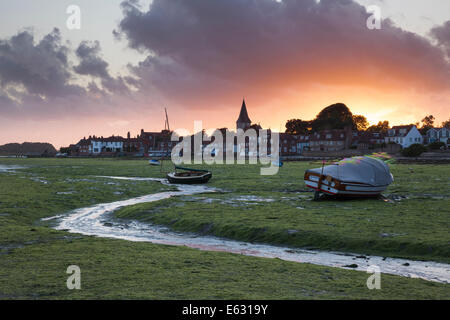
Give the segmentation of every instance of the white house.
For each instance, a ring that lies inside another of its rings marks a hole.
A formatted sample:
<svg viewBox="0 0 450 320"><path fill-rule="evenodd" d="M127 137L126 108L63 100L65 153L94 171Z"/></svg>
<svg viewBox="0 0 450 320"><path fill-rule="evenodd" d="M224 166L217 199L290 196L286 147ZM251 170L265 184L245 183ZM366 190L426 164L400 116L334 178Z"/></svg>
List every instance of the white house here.
<svg viewBox="0 0 450 320"><path fill-rule="evenodd" d="M446 144L446 145L450 145L450 129L444 127L442 128L433 128L427 131L426 135L428 144L429 143L438 142L442 142Z"/></svg>
<svg viewBox="0 0 450 320"><path fill-rule="evenodd" d="M391 129L389 129L386 137L385 138L385 143L396 143L400 145L404 148L406 148L413 144L423 144L423 138L421 134L415 125L408 125L406 126L395 126Z"/></svg>
<svg viewBox="0 0 450 320"><path fill-rule="evenodd" d="M98 154L107 152L107 153L111 152L113 153L118 152L122 152L123 150L123 138L119 137L116 137L112 136L114 137L104 138L95 138L91 139L91 143L89 146L89 153L94 154Z"/></svg>

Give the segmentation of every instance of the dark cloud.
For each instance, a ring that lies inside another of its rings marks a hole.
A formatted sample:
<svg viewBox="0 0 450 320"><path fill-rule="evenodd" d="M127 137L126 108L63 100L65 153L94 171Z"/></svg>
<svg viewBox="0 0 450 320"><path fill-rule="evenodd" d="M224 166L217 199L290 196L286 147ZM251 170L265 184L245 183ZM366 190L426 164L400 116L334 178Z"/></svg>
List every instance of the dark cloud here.
<svg viewBox="0 0 450 320"><path fill-rule="evenodd" d="M101 52L100 43L97 41L92 42L82 41L76 51L76 55L80 60L80 64L73 69L79 74L84 75L91 75L89 76L100 78L101 80L102 87L112 93L119 94L125 94L129 93L129 88L124 78L120 77L115 78L111 76L108 70L109 64L100 56Z"/></svg>
<svg viewBox="0 0 450 320"><path fill-rule="evenodd" d="M435 39L437 40L439 46L441 46L446 52L448 57L450 58L450 21L448 21L441 26L434 27L430 32L431 36Z"/></svg>
<svg viewBox="0 0 450 320"><path fill-rule="evenodd" d="M122 1L123 18L113 36L128 41L129 47L146 53L147 57L138 64L129 66L132 76L115 76L110 73L108 63L102 56L100 42L83 41L74 49L61 39L60 31L56 29L41 39L35 39L32 31L23 31L7 39L0 39L0 114L15 114L27 117L82 113L90 114L97 112L140 108L148 102L158 104L172 99L179 106L207 108L233 104L244 95L258 97L256 103L276 98L283 102L283 93L292 95L307 91L309 85L363 87L385 92L406 90L428 92L448 89L450 85L449 63L444 53L450 46L450 23L434 28L431 33L436 41L436 45L426 38L398 28L389 20L383 21L381 30L369 30L365 25L369 16L364 7L351 0L283 0L280 4L274 0L228 0L224 1L198 0L153 0L149 8L143 9L138 0ZM132 91L132 87L138 88L139 92Z"/></svg>
<svg viewBox="0 0 450 320"><path fill-rule="evenodd" d="M71 95L79 95L83 93L83 88L68 83L71 77L70 71L68 69L68 56L69 48L62 44L59 29L54 29L51 33L47 35L35 45L33 36L29 31L24 31L12 37L8 40L0 40L0 84L2 89L10 85L21 85L28 94L38 95L44 98Z"/></svg>
<svg viewBox="0 0 450 320"><path fill-rule="evenodd" d="M78 110L87 97L88 93L82 86L71 83L72 76L68 56L71 50L63 44L59 30L55 29L50 33L44 36L40 41L36 42L32 31L23 31L8 39L0 39L0 114L3 116L28 118L43 117L48 118L72 110Z"/></svg>
<svg viewBox="0 0 450 320"><path fill-rule="evenodd" d="M71 48L62 41L59 29L55 29L50 33L44 36L40 41L36 41L32 31L23 31L8 39L0 39L0 114L12 117L16 116L29 117L57 117L63 115L101 112L106 109L114 109L112 96L116 95L120 96L129 94L130 90L124 78L111 76L108 70L108 64L101 56L101 49L98 41L92 42L83 41L74 52L80 62L74 68L69 58L72 52ZM86 76L92 79L99 79L100 87L92 80L86 86L74 83L80 83L80 76Z"/></svg>
<svg viewBox="0 0 450 320"><path fill-rule="evenodd" d="M123 96L130 94L130 90L129 86L127 82L123 77L120 76L116 78L110 77L102 79L102 84L103 88L107 90L111 93L113 93L117 95L125 95Z"/></svg>
<svg viewBox="0 0 450 320"><path fill-rule="evenodd" d="M76 55L80 60L80 64L73 69L77 72L82 75L90 75L95 77L106 78L110 77L108 70L108 63L99 56L101 50L100 45L98 41L92 42L82 41L76 51Z"/></svg>
<svg viewBox="0 0 450 320"><path fill-rule="evenodd" d="M131 69L142 81L141 86L147 90L151 88L186 104L191 95L193 104L197 104L195 96L225 98L235 89L244 94L250 92L257 93L263 99L284 90L301 90L307 84L364 86L386 90L403 88L432 89L442 89L450 86L450 75L449 66L441 50L424 38L396 27L389 19L383 21L381 30L369 30L365 24L369 16L364 7L351 0L323 0L318 3L314 0L284 0L280 3L273 0L238 0L216 1L181 0L154 0L148 10L142 10L137 0L121 3L124 16L116 33L127 39L130 47L148 53L150 57Z"/></svg>

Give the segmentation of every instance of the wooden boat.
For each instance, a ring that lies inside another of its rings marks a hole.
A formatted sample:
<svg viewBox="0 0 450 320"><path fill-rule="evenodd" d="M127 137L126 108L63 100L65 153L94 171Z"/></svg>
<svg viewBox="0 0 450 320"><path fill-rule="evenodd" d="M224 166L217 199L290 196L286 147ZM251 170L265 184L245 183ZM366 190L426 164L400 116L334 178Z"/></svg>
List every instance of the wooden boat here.
<svg viewBox="0 0 450 320"><path fill-rule="evenodd" d="M167 174L167 177L170 183L177 184L201 184L206 183L210 180L212 176L211 172L206 170L192 169L179 167L175 167L175 170L182 170L185 172L172 172Z"/></svg>
<svg viewBox="0 0 450 320"><path fill-rule="evenodd" d="M305 171L304 179L306 186L317 191L316 198L320 192L330 195L349 197L374 197L380 195L393 181L393 177L387 164L383 160L368 156L344 159L331 165L325 166L321 168L312 169Z"/></svg>

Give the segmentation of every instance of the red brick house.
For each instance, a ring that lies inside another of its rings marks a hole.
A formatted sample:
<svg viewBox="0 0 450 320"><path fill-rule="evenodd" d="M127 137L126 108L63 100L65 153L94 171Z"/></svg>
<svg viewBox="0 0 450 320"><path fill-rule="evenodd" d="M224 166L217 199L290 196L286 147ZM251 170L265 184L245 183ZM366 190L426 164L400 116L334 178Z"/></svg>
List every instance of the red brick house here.
<svg viewBox="0 0 450 320"><path fill-rule="evenodd" d="M352 133L350 128L346 129L341 129L325 130L315 133L313 133L310 137L309 149L312 151L338 151L346 149L350 147L352 139Z"/></svg>
<svg viewBox="0 0 450 320"><path fill-rule="evenodd" d="M372 149L378 146L385 144L385 138L384 134L377 132L354 131L352 135L353 135L351 146L358 149L359 150L363 150Z"/></svg>
<svg viewBox="0 0 450 320"><path fill-rule="evenodd" d="M170 156L172 149L178 142L171 142L171 132L164 130L160 132L145 132L141 128L141 134L137 136L139 141L140 141L143 153L146 156Z"/></svg>

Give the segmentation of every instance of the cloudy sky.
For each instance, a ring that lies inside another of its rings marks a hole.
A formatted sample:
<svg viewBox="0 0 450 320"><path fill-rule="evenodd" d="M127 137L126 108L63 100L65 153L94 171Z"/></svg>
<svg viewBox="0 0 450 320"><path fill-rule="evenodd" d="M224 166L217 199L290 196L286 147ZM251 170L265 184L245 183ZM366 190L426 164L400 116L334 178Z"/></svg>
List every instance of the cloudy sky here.
<svg viewBox="0 0 450 320"><path fill-rule="evenodd" d="M57 147L75 142L86 135L136 134L142 129L160 131L164 125L164 107L168 108L171 127L193 130L193 120L202 120L205 128L225 127L234 128L242 99L246 99L250 118L264 127L279 130L291 118L311 119L324 107L337 102L345 102L355 114L364 114L371 123L387 119L393 124L407 124L419 121L427 114L434 114L439 123L450 117L450 0L281 0L95 0L16 0L0 2L0 143L32 141L51 142ZM67 7L77 4L81 11L81 28L73 31L67 27ZM381 10L381 30L367 28L367 20L372 15L365 10L371 5L377 5Z"/></svg>

